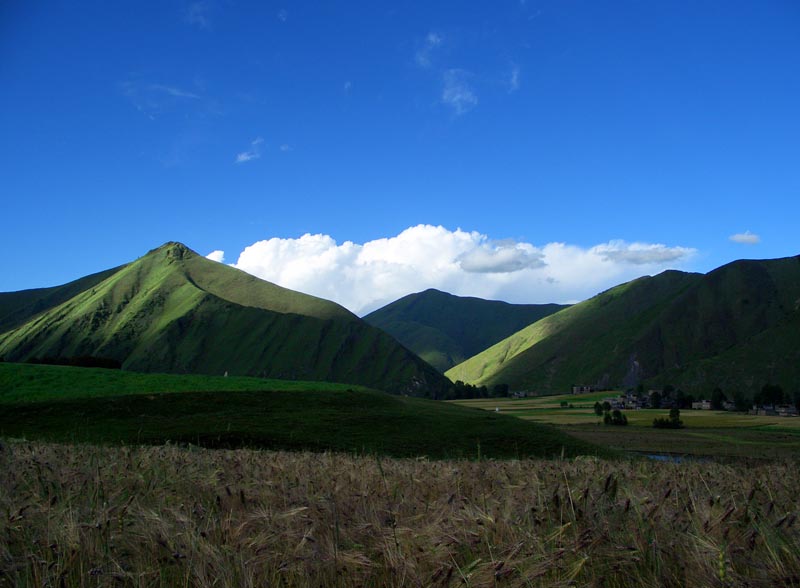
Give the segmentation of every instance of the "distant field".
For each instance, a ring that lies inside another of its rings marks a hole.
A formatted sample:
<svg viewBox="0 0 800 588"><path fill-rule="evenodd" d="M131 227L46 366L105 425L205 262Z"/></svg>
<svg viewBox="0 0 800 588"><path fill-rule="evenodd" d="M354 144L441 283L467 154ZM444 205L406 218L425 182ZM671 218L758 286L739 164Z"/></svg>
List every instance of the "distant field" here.
<svg viewBox="0 0 800 588"><path fill-rule="evenodd" d="M682 410L681 416L686 428L677 431L653 429L652 424L654 418L668 416L669 410L623 410L629 422L628 427L604 426L593 410L594 403L616 393L609 392L581 395L561 395L535 398L459 400L452 403L512 415L525 420L555 425L572 435L610 448L647 453L672 453L732 457L774 458L795 457L800 455L800 418L758 416L722 411ZM573 407L560 408L560 402L566 402Z"/></svg>
<svg viewBox="0 0 800 588"><path fill-rule="evenodd" d="M209 447L246 447L325 450L405 456L452 457L456 458L553 456L610 453L561 432L554 427L440 402L387 394L353 386L321 383L196 376L148 375L123 371L0 363L0 437L95 443L158 444L169 442L187 443Z"/></svg>

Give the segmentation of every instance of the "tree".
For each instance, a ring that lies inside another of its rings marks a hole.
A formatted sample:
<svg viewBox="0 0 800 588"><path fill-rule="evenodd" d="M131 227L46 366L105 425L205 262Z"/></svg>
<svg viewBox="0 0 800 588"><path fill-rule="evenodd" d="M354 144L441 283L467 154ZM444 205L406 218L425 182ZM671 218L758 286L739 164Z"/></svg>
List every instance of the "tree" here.
<svg viewBox="0 0 800 588"><path fill-rule="evenodd" d="M604 411L605 412L609 412L611 409L611 405L609 401L605 401L602 403L602 407Z"/></svg>
<svg viewBox="0 0 800 588"><path fill-rule="evenodd" d="M714 410L723 410L723 404L728 400L720 387L715 387L711 395L711 408Z"/></svg>
<svg viewBox="0 0 800 588"><path fill-rule="evenodd" d="M680 417L680 409L674 406L670 411L669 418L656 418L653 422L653 427L658 428L663 428L676 429L683 428L683 423Z"/></svg>
<svg viewBox="0 0 800 588"><path fill-rule="evenodd" d="M509 384L500 383L502 384L497 384L493 387L492 392L492 397L503 397L508 396L509 388Z"/></svg>
<svg viewBox="0 0 800 588"><path fill-rule="evenodd" d="M616 409L611 412L605 412L603 419L605 425L624 426L628 424L627 418L620 410Z"/></svg>
<svg viewBox="0 0 800 588"><path fill-rule="evenodd" d="M603 407L599 401L596 401L594 405L594 410L595 414L599 417L603 416Z"/></svg>
<svg viewBox="0 0 800 588"><path fill-rule="evenodd" d="M773 405L784 403L784 392L780 385L767 384L762 387L760 392L757 396L756 403L764 405L772 404Z"/></svg>
<svg viewBox="0 0 800 588"><path fill-rule="evenodd" d="M662 398L660 393L656 391L654 391L650 397L650 404L651 408L659 408L661 404L661 400Z"/></svg>
<svg viewBox="0 0 800 588"><path fill-rule="evenodd" d="M737 412L738 411L744 412L748 410L752 404L747 396L740 390L733 391L733 401L735 404ZM753 399L753 403L757 403L757 400Z"/></svg>

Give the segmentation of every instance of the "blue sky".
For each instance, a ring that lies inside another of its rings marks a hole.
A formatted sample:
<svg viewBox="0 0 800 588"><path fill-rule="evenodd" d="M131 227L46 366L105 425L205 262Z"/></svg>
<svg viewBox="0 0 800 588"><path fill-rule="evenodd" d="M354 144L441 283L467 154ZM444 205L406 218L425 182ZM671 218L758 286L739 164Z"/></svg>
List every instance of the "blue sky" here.
<svg viewBox="0 0 800 588"><path fill-rule="evenodd" d="M285 285L336 299L359 313L427 286L519 302L574 301L625 279L671 267L702 272L736 259L777 257L800 254L800 5L796 2L677 1L339 2L246 2L231 0L121 2L7 2L0 4L0 184L2 206L0 291L54 285L134 259L166 241L177 240L214 257Z"/></svg>

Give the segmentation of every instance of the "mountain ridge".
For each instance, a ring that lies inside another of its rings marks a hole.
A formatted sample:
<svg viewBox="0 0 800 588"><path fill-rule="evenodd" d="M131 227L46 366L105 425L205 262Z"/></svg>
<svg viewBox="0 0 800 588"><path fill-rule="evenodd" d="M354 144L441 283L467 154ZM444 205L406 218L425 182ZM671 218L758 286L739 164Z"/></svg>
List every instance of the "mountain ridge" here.
<svg viewBox="0 0 800 588"><path fill-rule="evenodd" d="M442 372L529 324L568 306L555 304L523 305L471 297L461 297L430 288L424 291L407 295L365 316L364 320L377 327L381 328Z"/></svg>
<svg viewBox="0 0 800 588"><path fill-rule="evenodd" d="M738 260L701 275L670 271L625 283L539 321L447 371L448 378L474 384L508 383L513 389L566 392L573 385L629 387L642 383L655 386L669 384L708 393L716 386L750 396L765 384L779 380L792 386L800 372L800 260L800 256L769 260Z"/></svg>
<svg viewBox="0 0 800 588"><path fill-rule="evenodd" d="M168 242L52 307L0 335L0 355L12 361L24 361L33 357L93 355L118 359L126 370L249 375L293 379L315 379L373 386L394 392L435 395L449 384L446 379L383 332L372 327L338 304L277 286L230 267L204 258L181 243Z"/></svg>

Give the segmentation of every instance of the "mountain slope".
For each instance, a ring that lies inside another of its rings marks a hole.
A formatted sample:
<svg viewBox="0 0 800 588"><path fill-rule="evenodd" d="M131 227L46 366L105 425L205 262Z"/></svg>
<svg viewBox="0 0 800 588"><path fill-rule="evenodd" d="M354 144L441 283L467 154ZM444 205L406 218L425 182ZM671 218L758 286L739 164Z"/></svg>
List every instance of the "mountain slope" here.
<svg viewBox="0 0 800 588"><path fill-rule="evenodd" d="M391 391L418 394L435 394L449 384L442 376L383 332L370 326L337 304L280 287L221 264L203 258L179 243L168 243L108 276L101 281L0 336L0 356L12 361L23 361L33 357L93 355L118 359L125 369L138 371L246 375L291 379L322 380L367 385Z"/></svg>
<svg viewBox="0 0 800 588"><path fill-rule="evenodd" d="M444 371L530 324L562 309L567 305L546 304L540 305L520 305L469 297L459 297L433 289L408 295L364 317L365 321L384 330L440 371Z"/></svg>
<svg viewBox="0 0 800 588"><path fill-rule="evenodd" d="M480 384L507 383L514 389L532 389L544 391L567 391L572 384L624 385L670 383L689 391L708 392L717 385L730 392L752 393L768 381L793 386L800 374L800 257L773 260L734 262L704 275L671 271L627 283L544 319L528 327L446 372L451 379Z"/></svg>
<svg viewBox="0 0 800 588"><path fill-rule="evenodd" d="M0 293L0 334L24 323L38 314L56 306L66 301L82 292L91 288L120 270L125 266L115 268L90 275L60 286L4 293Z"/></svg>

